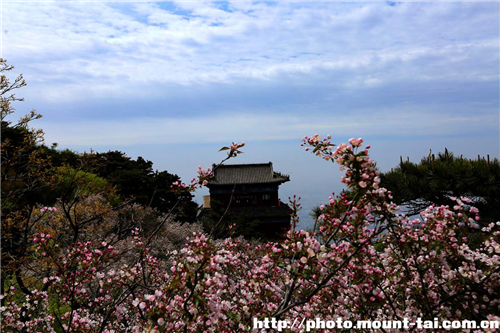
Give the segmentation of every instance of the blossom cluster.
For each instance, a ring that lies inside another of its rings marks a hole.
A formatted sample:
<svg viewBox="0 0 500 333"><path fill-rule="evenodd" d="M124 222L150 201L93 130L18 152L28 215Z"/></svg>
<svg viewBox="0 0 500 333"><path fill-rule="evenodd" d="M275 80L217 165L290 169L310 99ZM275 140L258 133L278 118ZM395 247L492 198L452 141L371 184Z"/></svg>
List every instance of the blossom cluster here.
<svg viewBox="0 0 500 333"><path fill-rule="evenodd" d="M183 183L178 181L174 182L171 186L174 192L179 194L184 191L193 192L202 187L208 185L208 181L214 176L214 170L219 166L215 166L214 169L210 168L204 170L202 166L199 166L197 173L199 173L197 177L192 179L189 185ZM239 149L245 146L244 141L240 144L234 142L228 147L223 147L218 151L227 151L227 157L222 161L218 164L220 165L230 158L234 158L238 155L244 153Z"/></svg>
<svg viewBox="0 0 500 333"><path fill-rule="evenodd" d="M251 332L253 318L289 319L293 318L334 320L401 320L405 318L447 318L477 320L493 319L500 317L500 221L479 229L480 212L465 198L454 198L454 206L430 206L416 219L409 219L398 213L398 207L391 202L390 192L383 188L374 161L369 158L369 146L363 147L363 139L352 139L334 149L329 137L314 136L304 138L303 143L319 156L337 163L345 172L342 180L352 192L330 197L327 203L321 206L316 228L311 232L292 229L281 242L253 242L242 239L213 240L201 231L193 232L186 240L182 249L169 252L168 266L146 248L153 243L138 230L133 230L126 241L131 261L120 260L124 253L107 241L100 242L82 241L65 244L49 233L37 233L33 239L35 250L34 261L39 261L47 273L40 281L40 291L22 298L17 287L4 294L2 330L13 331L30 327L30 331L102 332ZM470 247L468 236L472 232L482 233L484 241L477 247ZM203 171L200 167L199 176L208 178L213 170ZM235 144L227 149L233 153L242 146ZM292 201L296 211L300 206L294 197ZM302 329L296 326L287 330L298 332Z"/></svg>
<svg viewBox="0 0 500 333"><path fill-rule="evenodd" d="M192 179L189 185L183 183L178 181L172 183L171 187L175 193L181 194L184 191L193 192L202 187L207 185L209 179L213 177L213 173L211 167L204 170L202 166L199 166L198 171L198 177Z"/></svg>
<svg viewBox="0 0 500 333"><path fill-rule="evenodd" d="M46 211L47 211L51 212L49 211L56 212L57 210L57 208L55 207L44 207L40 209L40 212L43 213Z"/></svg>

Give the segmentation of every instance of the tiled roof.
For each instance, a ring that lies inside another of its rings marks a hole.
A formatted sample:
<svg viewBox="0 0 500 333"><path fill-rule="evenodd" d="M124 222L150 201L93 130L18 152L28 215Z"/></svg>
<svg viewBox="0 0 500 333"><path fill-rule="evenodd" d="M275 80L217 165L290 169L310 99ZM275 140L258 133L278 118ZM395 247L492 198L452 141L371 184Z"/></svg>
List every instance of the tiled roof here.
<svg viewBox="0 0 500 333"><path fill-rule="evenodd" d="M213 178L209 180L209 185L223 185L246 184L280 183L286 182L290 180L289 176L273 171L272 161L268 163L252 164L244 164L222 165L215 169L214 176Z"/></svg>

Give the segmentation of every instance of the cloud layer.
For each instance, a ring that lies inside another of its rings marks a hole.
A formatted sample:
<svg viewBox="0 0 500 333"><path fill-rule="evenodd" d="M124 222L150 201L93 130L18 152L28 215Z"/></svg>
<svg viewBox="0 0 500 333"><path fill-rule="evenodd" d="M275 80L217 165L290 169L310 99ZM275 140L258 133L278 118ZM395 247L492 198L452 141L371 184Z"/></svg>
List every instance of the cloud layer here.
<svg viewBox="0 0 500 333"><path fill-rule="evenodd" d="M193 117L210 118L215 137L228 140L220 133L217 123L225 124L221 117L239 115L250 117L257 123L271 117L280 125L289 125L287 118L297 119L307 127L314 127L320 123L318 116L340 117L342 126L354 121L367 122L385 118L388 110L399 110L417 121L405 131L415 134L433 118L438 122L477 112L480 119L494 116L498 103L499 20L497 3L399 3L395 5L384 3L315 3L183 2L150 3L106 3L67 2L5 3L3 10L3 55L24 72L31 87L26 96L52 122L63 120L77 127L82 118L92 123L104 119L115 123L115 141L137 117L148 119L153 127L185 117L181 122L191 122ZM271 127L261 138L283 137L283 132L296 135L294 131L286 130L274 134ZM138 139L145 143L148 134ZM203 130L203 138L210 136ZM231 120L232 127L239 124ZM165 135L160 141L170 139Z"/></svg>

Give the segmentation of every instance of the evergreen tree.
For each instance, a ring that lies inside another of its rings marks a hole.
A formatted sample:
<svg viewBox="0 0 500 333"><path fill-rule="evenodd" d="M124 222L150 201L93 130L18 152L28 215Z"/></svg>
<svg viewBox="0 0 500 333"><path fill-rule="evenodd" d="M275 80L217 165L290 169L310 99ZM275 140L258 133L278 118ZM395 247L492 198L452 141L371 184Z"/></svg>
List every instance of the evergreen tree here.
<svg viewBox="0 0 500 333"><path fill-rule="evenodd" d="M479 209L482 222L500 221L500 163L498 159L490 160L489 155L485 158L478 156L477 161L455 156L445 148L445 153L440 153L436 156L431 153L417 164L409 161L401 161L398 167L381 175L381 185L391 191L394 198L394 202L409 209L408 215L416 214L431 204L442 205L453 205L451 197L467 197L472 200L471 204Z"/></svg>

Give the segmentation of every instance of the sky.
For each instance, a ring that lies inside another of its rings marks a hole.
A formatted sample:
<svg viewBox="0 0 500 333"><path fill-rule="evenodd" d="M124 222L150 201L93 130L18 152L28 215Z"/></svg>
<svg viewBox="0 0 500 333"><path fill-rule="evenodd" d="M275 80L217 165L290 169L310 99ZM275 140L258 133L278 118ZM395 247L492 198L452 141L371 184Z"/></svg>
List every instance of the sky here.
<svg viewBox="0 0 500 333"><path fill-rule="evenodd" d="M188 183L199 166L208 167L225 157L218 149L233 142L246 142L244 153L228 163L258 163L272 161L276 170L290 175L291 181L281 186L280 195L284 201L294 194L302 197L301 227L306 228L314 223L307 217L311 207L326 202L332 193L341 191L340 172L336 166L305 152L300 143L304 135L332 135L334 143L346 142L352 137L363 137L382 172L397 166L401 155L417 162L431 150L436 153L446 149L473 159L479 154L499 158L499 94L499 30L499 2L390 2L286 1L272 2L227 1L221 2L199 1L3 1L1 5L1 56L16 67L14 75L23 73L28 85L16 94L26 100L17 106L17 118L35 108L44 117L32 125L44 129L46 141L78 152L120 150L134 158L141 156L153 162L154 168L177 174ZM198 202L206 194L205 190L196 194Z"/></svg>

